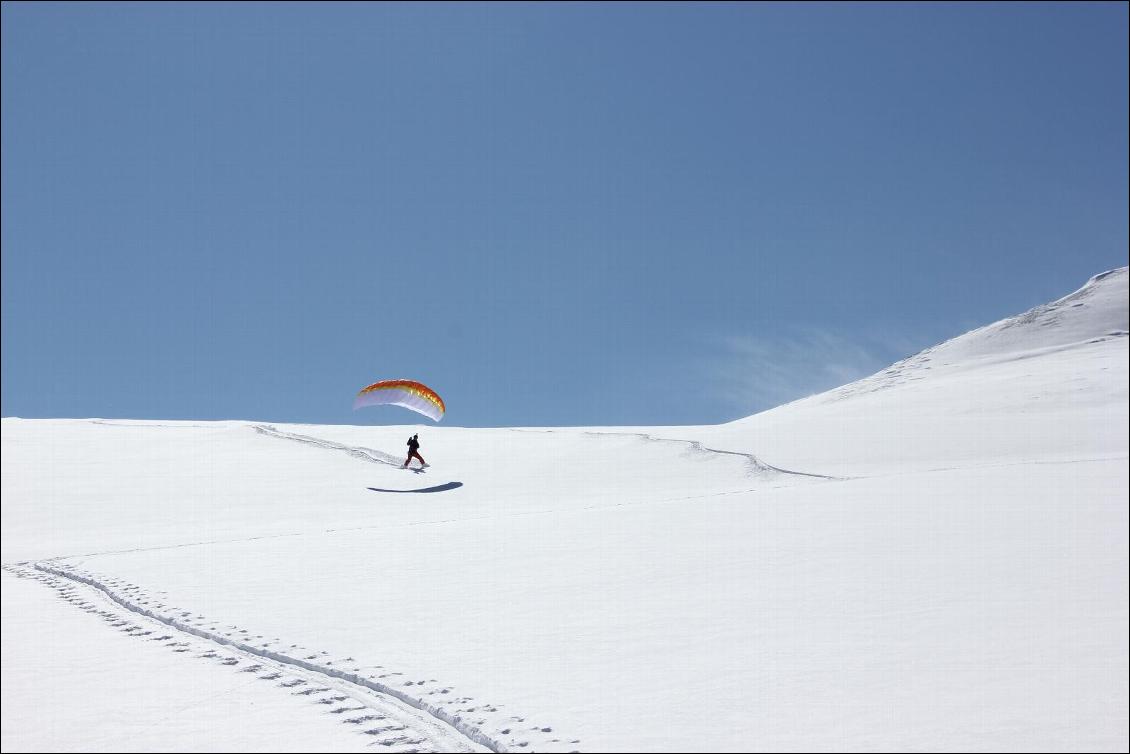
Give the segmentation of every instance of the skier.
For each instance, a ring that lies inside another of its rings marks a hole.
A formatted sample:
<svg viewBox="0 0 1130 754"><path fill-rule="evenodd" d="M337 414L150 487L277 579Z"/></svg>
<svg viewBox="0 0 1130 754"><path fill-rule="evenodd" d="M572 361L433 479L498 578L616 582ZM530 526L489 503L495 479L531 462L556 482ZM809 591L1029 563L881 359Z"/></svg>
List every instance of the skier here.
<svg viewBox="0 0 1130 754"><path fill-rule="evenodd" d="M407 468L413 457L419 460L422 468L428 465L418 451L420 445L418 441L418 434L415 434L406 442L409 449L407 458L402 468Z"/></svg>

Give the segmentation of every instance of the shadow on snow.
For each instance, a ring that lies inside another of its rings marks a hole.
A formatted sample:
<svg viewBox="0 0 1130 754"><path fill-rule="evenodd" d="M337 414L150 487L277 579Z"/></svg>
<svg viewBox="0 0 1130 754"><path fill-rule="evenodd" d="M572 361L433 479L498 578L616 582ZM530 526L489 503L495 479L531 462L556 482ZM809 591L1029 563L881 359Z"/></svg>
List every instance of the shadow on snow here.
<svg viewBox="0 0 1130 754"><path fill-rule="evenodd" d="M462 482L449 482L444 484L418 489L402 490L386 489L370 487L368 489L376 492L399 493L430 493L446 491L458 488L464 485Z"/></svg>

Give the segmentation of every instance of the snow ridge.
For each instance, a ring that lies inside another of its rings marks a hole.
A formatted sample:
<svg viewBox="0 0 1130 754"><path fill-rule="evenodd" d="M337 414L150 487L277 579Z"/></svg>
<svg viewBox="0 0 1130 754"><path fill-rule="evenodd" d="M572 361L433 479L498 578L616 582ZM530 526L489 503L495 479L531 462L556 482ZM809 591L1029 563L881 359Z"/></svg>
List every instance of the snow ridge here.
<svg viewBox="0 0 1130 754"><path fill-rule="evenodd" d="M927 350L937 353L949 352L950 361L971 359L986 356L1002 356L1018 352L1085 343L1126 336L1130 314L1127 303L1127 266L1093 276L1078 290L1057 300L1031 308L1027 311L974 330Z"/></svg>

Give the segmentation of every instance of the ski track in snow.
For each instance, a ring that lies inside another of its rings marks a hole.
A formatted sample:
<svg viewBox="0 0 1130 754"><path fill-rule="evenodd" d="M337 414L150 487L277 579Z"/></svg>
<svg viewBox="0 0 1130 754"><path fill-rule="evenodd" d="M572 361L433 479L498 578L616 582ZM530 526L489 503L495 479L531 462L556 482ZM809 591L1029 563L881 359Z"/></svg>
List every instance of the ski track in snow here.
<svg viewBox="0 0 1130 754"><path fill-rule="evenodd" d="M843 481L850 478L783 469L766 463L753 454L742 452L708 448L698 441L673 438L664 438L645 433L604 432L586 431L585 434L596 436L632 436L639 437L648 442L671 442L688 444L693 452L722 455L732 455L746 459L749 475L763 475L772 473L835 481Z"/></svg>
<svg viewBox="0 0 1130 754"><path fill-rule="evenodd" d="M390 752L575 751L580 740L560 738L549 725L532 725L523 717L504 714L499 705L480 703L433 679L414 680L404 674L348 657L335 659L327 653L257 635L233 625L223 625L189 609L167 605L132 583L101 576L53 560L3 565L4 571L16 577L34 580L54 590L61 599L106 621L113 628L145 641L159 641L175 653L213 661L239 672L255 673L263 681L277 681L278 689L322 705L342 724L357 726L358 734L371 738L360 745Z"/></svg>
<svg viewBox="0 0 1130 754"><path fill-rule="evenodd" d="M358 446L350 446L345 444L310 436L282 431L271 425L251 425L255 431L266 436L295 441L328 449L341 451L363 460L393 466L399 468L403 467L403 461L398 457L374 449Z"/></svg>
<svg viewBox="0 0 1130 754"><path fill-rule="evenodd" d="M362 734L375 737L366 744L394 752L537 751L574 751L580 740L557 737L551 725L530 725L527 718L503 714L500 704L478 703L474 698L455 694L452 687L439 684L436 679L416 680L374 664L362 665L352 657L334 660L325 651L315 651L276 639L269 641L236 626L225 626L191 610L166 605L137 586L63 563L69 558L301 536L309 532L296 532L228 540L205 541L53 558L41 561L4 565L4 570L15 576L39 581L57 592L65 601L103 617L110 625L136 637L163 641L174 651L208 659L249 672L263 673L264 681L291 676L277 686L334 708L328 712L342 715L341 722L360 726ZM388 453L279 430L271 425L251 425L260 434L347 453L360 460L400 467L402 462ZM101 598L125 610L100 609L94 600ZM428 521L413 524L444 523Z"/></svg>
<svg viewBox="0 0 1130 754"><path fill-rule="evenodd" d="M699 441L675 438L666 438L640 432L604 432L592 430L582 430L581 434L598 437L635 437L647 442L661 442L680 443L688 445L692 453L736 456L745 459L747 464L747 476L762 476L777 474L796 476L831 481L847 481L855 477L840 477L822 474L789 470L774 466L763 461L754 454L750 453L710 448L706 447ZM573 431L569 430L510 428L515 432L550 434ZM736 490L733 492L744 492L750 490Z"/></svg>

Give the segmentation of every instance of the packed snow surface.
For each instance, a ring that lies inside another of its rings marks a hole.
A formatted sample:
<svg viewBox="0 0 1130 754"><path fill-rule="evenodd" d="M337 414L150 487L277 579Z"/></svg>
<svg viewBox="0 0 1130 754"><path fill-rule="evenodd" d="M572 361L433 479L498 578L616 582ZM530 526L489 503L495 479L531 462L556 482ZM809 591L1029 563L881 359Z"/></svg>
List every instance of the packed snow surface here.
<svg viewBox="0 0 1130 754"><path fill-rule="evenodd" d="M3 642L3 748L7 750L388 750L393 751L1126 750L1128 746L1127 269L1102 274L1063 299L955 338L856 383L729 424L697 427L489 429L288 425L263 423L4 419L2 456ZM417 431L431 468L401 470L406 437Z"/></svg>

